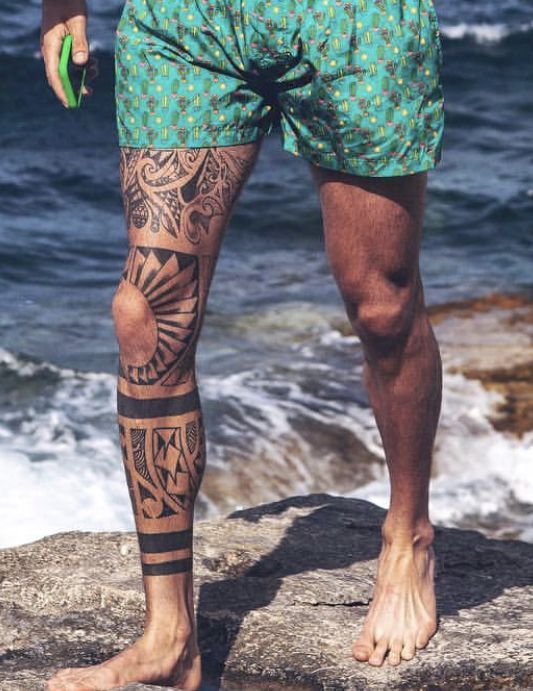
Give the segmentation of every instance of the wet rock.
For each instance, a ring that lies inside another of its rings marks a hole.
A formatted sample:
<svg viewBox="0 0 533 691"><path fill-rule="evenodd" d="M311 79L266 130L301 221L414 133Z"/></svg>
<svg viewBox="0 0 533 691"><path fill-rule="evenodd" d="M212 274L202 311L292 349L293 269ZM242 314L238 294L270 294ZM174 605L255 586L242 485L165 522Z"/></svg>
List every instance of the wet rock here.
<svg viewBox="0 0 533 691"><path fill-rule="evenodd" d="M486 296L431 306L428 311L439 341L445 369L450 373L460 373L469 379L478 379L485 388L500 395L499 401L495 405L490 421L496 430L512 434L520 438L533 430L533 300L529 295L492 293Z"/></svg>
<svg viewBox="0 0 533 691"><path fill-rule="evenodd" d="M472 318L477 314L485 312L491 312L496 309L507 310L519 309L523 307L531 307L532 299L528 294L514 293L503 293L495 291L486 295L443 303L428 306L428 312L434 324L438 323L448 316L453 316L463 318Z"/></svg>
<svg viewBox="0 0 533 691"><path fill-rule="evenodd" d="M207 679L206 689L328 689L474 689L525 688L533 687L533 588L533 545L517 541L487 539L478 532L436 528L439 630L426 649L397 668L372 668L350 658L350 649L370 602L384 511L367 502L324 495L309 495L237 512L228 517L197 523L195 538L196 597L200 638ZM141 631L143 601L135 534L74 532L55 535L24 546L0 551L0 689L7 691L37 690L56 667L98 663L130 643ZM130 684L131 691L154 688Z"/></svg>

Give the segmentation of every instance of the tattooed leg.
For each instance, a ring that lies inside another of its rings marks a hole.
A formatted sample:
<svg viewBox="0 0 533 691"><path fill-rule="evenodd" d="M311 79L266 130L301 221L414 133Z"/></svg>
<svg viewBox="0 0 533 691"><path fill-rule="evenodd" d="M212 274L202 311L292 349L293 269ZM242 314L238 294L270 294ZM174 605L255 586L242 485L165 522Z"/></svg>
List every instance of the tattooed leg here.
<svg viewBox="0 0 533 691"><path fill-rule="evenodd" d="M234 196L249 172L250 160L247 155L232 153L237 147L209 148L163 150L123 149L121 159L121 173L126 211L132 227L141 231L148 229L154 234L160 233L176 238L184 238L193 245L199 245L201 241L212 229L215 222L226 215L228 209L234 202Z"/></svg>
<svg viewBox="0 0 533 691"><path fill-rule="evenodd" d="M47 685L51 691L110 689L133 682L169 684L186 691L192 691L200 687L200 659L197 646L193 608L192 555L194 502L200 486L205 463L205 433L195 371L195 355L209 289L227 220L259 152L259 143L229 147L169 150L121 149L121 175L130 247L112 308L119 349L117 402L120 446L137 529L146 599L145 633L131 648L96 667L60 671Z"/></svg>

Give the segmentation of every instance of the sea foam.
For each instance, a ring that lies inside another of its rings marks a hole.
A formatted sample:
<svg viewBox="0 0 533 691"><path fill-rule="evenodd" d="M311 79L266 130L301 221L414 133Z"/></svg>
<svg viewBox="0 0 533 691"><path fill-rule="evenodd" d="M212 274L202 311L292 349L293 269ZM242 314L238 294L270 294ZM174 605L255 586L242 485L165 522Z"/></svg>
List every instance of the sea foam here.
<svg viewBox="0 0 533 691"><path fill-rule="evenodd" d="M223 479L209 491L208 514L295 494L319 491L357 496L387 507L389 484L380 436L371 410L361 395L361 360L357 358L358 339L323 324L324 310L316 310L316 327L311 313L305 319L300 336L282 361L260 362L231 373L208 373L200 378L201 402L206 411L208 468ZM76 530L129 530L133 524L116 431L116 381L114 375L62 368L0 349L0 366L11 405L0 410L0 455L5 481L0 513L0 547L20 544L57 531ZM533 539L533 522L520 507L533 504L533 479L529 470L533 449L533 432L520 437L495 430L489 419L503 396L484 388L479 381L444 370L442 411L435 446L431 492L431 518L438 524L480 526L490 518L492 534L513 530L524 539ZM302 306L294 304L281 310L293 325L302 317ZM242 489L251 477L256 492L250 499ZM277 332L266 331L275 342ZM335 477L343 478L344 484L335 484ZM278 307L275 319L283 318ZM367 449L367 457L357 449Z"/></svg>
<svg viewBox="0 0 533 691"><path fill-rule="evenodd" d="M498 43L510 36L516 34L518 35L533 30L533 21L514 25L503 23L477 23L471 24L464 22L449 25L441 24L441 31L442 35L451 40L458 40L466 38L472 38L478 43Z"/></svg>

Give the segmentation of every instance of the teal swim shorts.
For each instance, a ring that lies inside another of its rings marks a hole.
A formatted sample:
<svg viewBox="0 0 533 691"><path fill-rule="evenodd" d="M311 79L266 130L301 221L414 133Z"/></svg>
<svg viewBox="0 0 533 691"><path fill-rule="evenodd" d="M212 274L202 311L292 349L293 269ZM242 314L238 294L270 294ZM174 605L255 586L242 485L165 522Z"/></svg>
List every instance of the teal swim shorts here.
<svg viewBox="0 0 533 691"><path fill-rule="evenodd" d="M432 0L127 0L117 27L115 41L116 104L119 145L125 147L171 148L228 146L255 141L270 132L276 121L281 129L283 148L319 166L364 176L389 176L411 174L435 167L440 162L444 121L444 107L441 77L442 52L438 18Z"/></svg>

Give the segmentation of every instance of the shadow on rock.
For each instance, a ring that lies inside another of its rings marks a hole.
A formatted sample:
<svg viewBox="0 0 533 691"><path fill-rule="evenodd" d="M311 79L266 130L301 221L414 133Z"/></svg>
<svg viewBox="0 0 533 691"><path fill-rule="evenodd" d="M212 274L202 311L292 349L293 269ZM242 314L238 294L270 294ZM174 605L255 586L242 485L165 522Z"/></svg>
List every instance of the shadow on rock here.
<svg viewBox="0 0 533 691"><path fill-rule="evenodd" d="M351 570L356 578L357 565L377 559L381 546L380 527L387 512L366 501L321 495L293 498L233 513L228 518L257 523L267 517L283 516L288 511L297 510L276 547L261 559L225 578L202 583L199 595L198 618L199 634L205 669L214 687L219 688L228 657L241 628L242 623L249 613L267 607L275 600L285 577L319 570ZM460 610L471 608L494 599L507 588L532 584L533 576L524 569L524 549L530 548L530 558L533 559L533 545L511 540L489 540L479 532L435 527L436 575L437 604L439 617L457 615ZM345 606L367 605L369 597L357 602L342 602Z"/></svg>

